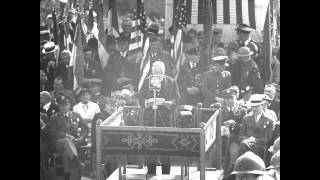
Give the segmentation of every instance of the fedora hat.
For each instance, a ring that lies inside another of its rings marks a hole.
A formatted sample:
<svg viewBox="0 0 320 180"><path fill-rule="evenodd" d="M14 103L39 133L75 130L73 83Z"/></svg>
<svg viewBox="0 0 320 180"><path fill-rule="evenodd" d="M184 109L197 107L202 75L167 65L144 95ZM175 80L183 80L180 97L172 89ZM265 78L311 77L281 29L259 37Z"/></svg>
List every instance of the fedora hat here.
<svg viewBox="0 0 320 180"><path fill-rule="evenodd" d="M240 57L245 57L250 56L254 53L250 50L250 48L243 46L242 48L241 46L238 50L237 56L238 55Z"/></svg>
<svg viewBox="0 0 320 180"><path fill-rule="evenodd" d="M48 54L53 52L57 50L58 47L53 43L55 42L48 42L44 44L42 52L44 54Z"/></svg>
<svg viewBox="0 0 320 180"><path fill-rule="evenodd" d="M250 97L250 105L251 107L261 105L265 103L265 101L263 99L263 94L252 94Z"/></svg>

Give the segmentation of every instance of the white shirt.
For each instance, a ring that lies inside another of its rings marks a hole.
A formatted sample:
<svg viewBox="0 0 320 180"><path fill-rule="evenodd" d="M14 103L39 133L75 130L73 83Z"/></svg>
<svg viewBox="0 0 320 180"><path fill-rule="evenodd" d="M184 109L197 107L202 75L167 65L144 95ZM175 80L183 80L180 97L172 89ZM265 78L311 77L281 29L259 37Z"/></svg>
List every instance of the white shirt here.
<svg viewBox="0 0 320 180"><path fill-rule="evenodd" d="M48 110L51 104L51 102L48 103L43 106L43 108L45 111L49 111Z"/></svg>
<svg viewBox="0 0 320 180"><path fill-rule="evenodd" d="M123 52L119 51L121 55L121 56L125 58L128 51Z"/></svg>
<svg viewBox="0 0 320 180"><path fill-rule="evenodd" d="M99 105L93 102L90 101L86 104L84 104L81 102L77 104L73 107L73 111L79 113L81 117L85 119L89 119L92 120L94 118L95 114L100 113L100 110Z"/></svg>
<svg viewBox="0 0 320 180"><path fill-rule="evenodd" d="M196 63L194 63L190 62L190 66L192 70L196 65Z"/></svg>

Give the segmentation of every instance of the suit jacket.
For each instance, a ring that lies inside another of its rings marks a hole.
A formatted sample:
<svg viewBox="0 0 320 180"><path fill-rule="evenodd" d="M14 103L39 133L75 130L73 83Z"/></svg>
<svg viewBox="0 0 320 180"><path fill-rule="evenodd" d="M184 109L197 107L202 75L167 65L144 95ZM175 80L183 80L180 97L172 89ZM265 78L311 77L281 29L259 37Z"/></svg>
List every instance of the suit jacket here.
<svg viewBox="0 0 320 180"><path fill-rule="evenodd" d="M190 62L186 63L185 63L180 70L180 73L178 77L178 83L179 91L182 97L183 103L184 104L196 105L196 103L200 102L202 98L201 99L200 85L201 77L200 64L198 63L196 63L195 67L191 68ZM199 93L195 94L190 94L186 91L188 87L198 87L199 89Z"/></svg>
<svg viewBox="0 0 320 180"><path fill-rule="evenodd" d="M259 69L257 65L253 60L249 60L249 61L245 63L241 61L238 61L234 64L232 72L232 80L233 80L232 84L238 86L241 92L242 89L243 90L248 86L254 87L253 92L254 93L263 94L264 86L264 85L261 78Z"/></svg>
<svg viewBox="0 0 320 180"><path fill-rule="evenodd" d="M263 113L257 123L256 124L253 113L252 112L245 116L244 118L240 129L239 136L239 140L241 141L252 136L259 140L259 141L263 143L267 143L267 145L270 145L272 140L273 135L273 131L275 127L274 121ZM266 128L263 127L266 126Z"/></svg>
<svg viewBox="0 0 320 180"><path fill-rule="evenodd" d="M59 112L59 109L57 105L54 101L52 101L49 107L48 111L47 111L42 107L44 106L40 107L40 113L42 113L46 114L49 120L50 120L51 116L56 113Z"/></svg>
<svg viewBox="0 0 320 180"><path fill-rule="evenodd" d="M127 61L127 59L121 56L119 51L114 51L114 53L109 57L109 61L107 66L104 68L103 72L101 92L103 95L110 96L112 91L117 90L119 90L121 83L118 83L117 80L118 78L125 77L129 79L131 79L133 84L137 84L139 77L139 69L138 65Z"/></svg>
<svg viewBox="0 0 320 180"><path fill-rule="evenodd" d="M173 101L175 105L176 104L180 103L181 97L180 99L180 94L178 88L177 82L175 80L168 76L164 75L164 77L161 84L161 90L158 92L156 97L160 98L164 98L167 101ZM158 106L158 107L157 111L160 113L157 113L157 126L169 127L170 126L170 122L169 121L171 117L172 108L170 109L165 108L167 107L162 106ZM140 105L144 107L145 103L145 100L149 99L154 97L154 92L151 90L149 90L149 82L150 76L145 79L141 89L139 93L138 92L138 97ZM150 108L149 108L145 110L144 116L144 120L149 122L145 122L145 125L153 126L153 113L154 111Z"/></svg>
<svg viewBox="0 0 320 180"><path fill-rule="evenodd" d="M230 87L231 87L231 75L229 71L224 71L218 74L214 72L211 70L209 70L202 75L201 80L201 92L203 93L204 97L204 105L205 107L209 107L209 105L216 102L214 99L216 97L221 97L221 92L226 89Z"/></svg>
<svg viewBox="0 0 320 180"><path fill-rule="evenodd" d="M277 114L279 113L280 109L280 100L275 98L271 103L269 109L272 110Z"/></svg>

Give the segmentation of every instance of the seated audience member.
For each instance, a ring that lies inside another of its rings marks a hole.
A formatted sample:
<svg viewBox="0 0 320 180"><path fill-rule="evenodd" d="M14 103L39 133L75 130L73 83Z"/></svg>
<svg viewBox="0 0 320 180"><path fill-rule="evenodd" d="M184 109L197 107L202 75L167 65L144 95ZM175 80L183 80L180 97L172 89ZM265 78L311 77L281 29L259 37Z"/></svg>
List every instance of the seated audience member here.
<svg viewBox="0 0 320 180"><path fill-rule="evenodd" d="M274 120L272 119L263 112L263 106L264 102L261 94L253 94L250 98L250 102L252 110L248 115L244 117L240 130L239 137L240 142L240 147L239 156L248 151L252 151L253 152L262 158L265 158L266 148L271 143L273 136L273 132L275 127Z"/></svg>
<svg viewBox="0 0 320 180"><path fill-rule="evenodd" d="M48 116L49 120L50 118L53 114L58 112L59 110L57 104L52 99L50 93L46 91L42 91L41 93L40 91L40 112L46 114Z"/></svg>
<svg viewBox="0 0 320 180"><path fill-rule="evenodd" d="M77 131L78 133L78 128L84 127L81 116L78 113L71 111L71 103L70 98L62 95L57 98L57 101L60 112L53 115L51 118L50 126L49 126L51 141L51 151L61 153L63 157L64 176L65 180L70 179L72 175L79 177L83 163L81 163L79 157L78 152L76 147L78 143L82 141L84 137L78 136ZM75 168L76 170L76 174L72 174L72 173Z"/></svg>
<svg viewBox="0 0 320 180"><path fill-rule="evenodd" d="M89 90L85 89L82 89L80 93L81 102L80 102L73 107L73 111L79 114L83 120L84 123L88 124L89 127L91 127L92 120L97 113L100 113L100 110L99 105L91 101L90 100L90 94Z"/></svg>

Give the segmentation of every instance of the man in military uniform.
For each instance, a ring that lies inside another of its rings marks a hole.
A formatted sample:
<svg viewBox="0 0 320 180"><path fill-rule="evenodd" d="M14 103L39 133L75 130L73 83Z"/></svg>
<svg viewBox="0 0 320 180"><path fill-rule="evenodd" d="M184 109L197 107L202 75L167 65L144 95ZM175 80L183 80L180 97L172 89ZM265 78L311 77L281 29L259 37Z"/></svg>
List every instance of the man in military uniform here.
<svg viewBox="0 0 320 180"><path fill-rule="evenodd" d="M225 50L221 48L217 48L216 56L211 59L210 64L210 70L207 71L203 73L201 80L201 92L203 93L204 97L204 107L208 107L212 104L216 102L223 103L223 98L221 92L226 89L230 87L231 87L231 75L229 71L225 71L226 61L227 58Z"/></svg>
<svg viewBox="0 0 320 180"><path fill-rule="evenodd" d="M82 122L82 119L79 114L75 113L76 112L71 111L71 104L70 99L66 96L58 96L57 102L60 110L60 112L55 114L51 117L51 122L49 128L51 136L51 151L56 152L62 153L65 176L65 180L69 180L72 170L76 169L79 175L82 164L79 159L78 152L76 147L76 143L83 141L83 137L79 136L78 131L80 127L85 128Z"/></svg>
<svg viewBox="0 0 320 180"><path fill-rule="evenodd" d="M222 129L224 128L228 128L226 136L223 136L222 140L223 142L223 153L226 152L225 156L230 160L230 168L234 164L238 155L239 147L239 143L240 145L238 138L239 134L240 126L242 122L243 118L246 114L246 109L238 105L236 97L237 95L232 89L228 89L223 91L224 97L224 104L222 108ZM226 150L230 153L228 157ZM227 142L227 138L231 138L228 140Z"/></svg>
<svg viewBox="0 0 320 180"><path fill-rule="evenodd" d="M239 59L234 66L234 70L232 75L233 77L232 79L234 80L233 85L235 85L239 87L240 91L243 91L248 85L254 88L252 93L256 93L259 94L263 93L264 85L261 78L259 69L256 63L252 60L251 55L254 53L247 47L240 47L238 51L238 55Z"/></svg>
<svg viewBox="0 0 320 180"><path fill-rule="evenodd" d="M182 104L192 105L196 106L197 103L202 101L201 97L200 88L200 82L201 78L199 60L200 60L199 53L199 49L195 47L192 47L187 51L185 55L186 59L186 63L182 66L180 70L180 74L178 77L178 84L180 92L182 96Z"/></svg>
<svg viewBox="0 0 320 180"><path fill-rule="evenodd" d="M234 169L232 173L230 174L235 175L235 178L231 176L227 179L244 180L274 180L273 178L265 174L265 164L261 158L253 153L254 152L247 152L241 156L236 160Z"/></svg>
<svg viewBox="0 0 320 180"><path fill-rule="evenodd" d="M58 96L62 95L66 96L71 99L71 106L75 105L76 103L76 99L73 91L70 90L65 88L65 83L62 77L61 76L57 76L56 78L55 76L53 87L53 91L50 92L51 97L55 100Z"/></svg>
<svg viewBox="0 0 320 180"><path fill-rule="evenodd" d="M253 111L243 118L243 121L239 133L240 147L239 156L248 151L252 151L253 152L262 158L265 158L265 154L266 152L267 146L270 146L273 136L273 132L275 127L274 120L272 119L263 112L262 104L264 103L263 99L262 94L253 94L250 98L251 107Z"/></svg>
<svg viewBox="0 0 320 180"><path fill-rule="evenodd" d="M239 24L236 29L235 28L238 39L237 42L238 42L239 48L244 46L247 47L253 52L252 57L252 58L261 70L262 68L262 64L259 59L260 52L260 48L258 43L252 40L250 36L250 32L253 30L246 24Z"/></svg>
<svg viewBox="0 0 320 180"><path fill-rule="evenodd" d="M150 79L151 75L144 80L142 87L138 93L139 104L145 107L144 116L144 126L168 127L172 127L172 110L175 104L180 103L180 96L176 81L170 77L165 75L165 64L161 61L157 61L152 64L151 74L161 78L159 79ZM170 174L170 163L169 159L165 158L160 158L162 165L162 174ZM151 158L147 158L148 174L156 174L156 166L155 159ZM163 101L156 106L154 99L154 90L149 88L149 80L150 82L150 86L155 87L160 87L155 90L156 92L156 98L162 98ZM156 115L156 119L154 118Z"/></svg>

